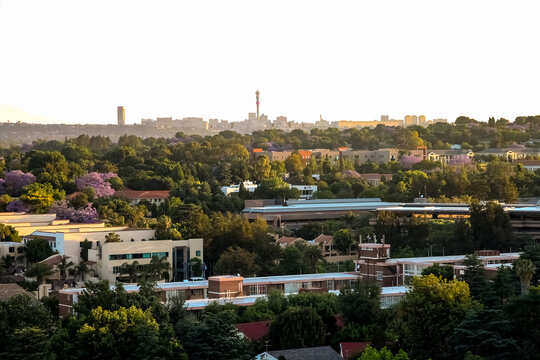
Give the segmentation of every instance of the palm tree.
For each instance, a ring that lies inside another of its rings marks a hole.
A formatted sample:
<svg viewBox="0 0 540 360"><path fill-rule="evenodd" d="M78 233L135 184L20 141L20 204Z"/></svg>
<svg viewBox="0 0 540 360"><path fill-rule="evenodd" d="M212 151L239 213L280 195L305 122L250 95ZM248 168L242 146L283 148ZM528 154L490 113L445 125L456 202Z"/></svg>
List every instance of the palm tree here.
<svg viewBox="0 0 540 360"><path fill-rule="evenodd" d="M66 280L67 270L75 265L72 261L67 262L69 261L66 259L70 258L67 256L63 256L61 261L62 262L57 265L60 273L61 279L65 281Z"/></svg>
<svg viewBox="0 0 540 360"><path fill-rule="evenodd" d="M110 233L105 236L106 241L105 242L105 243L116 242L121 242L121 239L119 235L115 233Z"/></svg>
<svg viewBox="0 0 540 360"><path fill-rule="evenodd" d="M36 263L26 271L25 275L29 277L35 277L38 283L38 285L41 285L46 277L49 276L53 275L55 272L51 266L47 264L41 263Z"/></svg>
<svg viewBox="0 0 540 360"><path fill-rule="evenodd" d="M90 272L90 270L87 265L84 261L83 261L76 265L74 269L75 271L75 275L76 277L80 275L81 277L81 281L85 282L85 277L86 273Z"/></svg>
<svg viewBox="0 0 540 360"><path fill-rule="evenodd" d="M151 276L155 279L159 279L162 276L167 278L168 276L168 271L170 267L170 265L166 258L164 257L153 256L151 260L149 265L147 265L147 270L150 276Z"/></svg>
<svg viewBox="0 0 540 360"><path fill-rule="evenodd" d="M521 295L527 295L529 291L530 283L533 276L536 271L536 268L532 261L527 259L518 259L515 264L515 269L517 274L520 278L521 286Z"/></svg>
<svg viewBox="0 0 540 360"><path fill-rule="evenodd" d="M132 283L135 282L139 274L139 265L138 261L134 261L132 264L124 263L122 264L119 270L121 274L127 274L130 282Z"/></svg>

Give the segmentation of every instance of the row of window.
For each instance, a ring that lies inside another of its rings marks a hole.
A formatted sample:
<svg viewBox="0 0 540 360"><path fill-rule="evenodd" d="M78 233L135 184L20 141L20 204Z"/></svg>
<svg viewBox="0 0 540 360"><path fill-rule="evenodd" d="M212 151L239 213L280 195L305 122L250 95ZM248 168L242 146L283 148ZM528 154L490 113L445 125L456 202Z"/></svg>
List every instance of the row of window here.
<svg viewBox="0 0 540 360"><path fill-rule="evenodd" d="M109 260L115 260L134 259L150 259L155 256L159 258L166 258L169 256L168 252L158 252L154 253L145 253L123 254L117 254L109 255Z"/></svg>

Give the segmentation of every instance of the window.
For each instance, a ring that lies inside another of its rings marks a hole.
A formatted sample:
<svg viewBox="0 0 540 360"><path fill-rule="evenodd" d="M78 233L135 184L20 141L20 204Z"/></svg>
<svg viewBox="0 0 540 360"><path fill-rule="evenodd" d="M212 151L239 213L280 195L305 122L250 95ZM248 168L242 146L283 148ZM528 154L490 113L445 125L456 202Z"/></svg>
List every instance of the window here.
<svg viewBox="0 0 540 360"><path fill-rule="evenodd" d="M196 256L201 256L201 251L200 250L196 250Z"/></svg>
<svg viewBox="0 0 540 360"><path fill-rule="evenodd" d="M15 252L15 247L9 247L9 251L10 253Z"/></svg>
<svg viewBox="0 0 540 360"><path fill-rule="evenodd" d="M327 289L330 290L334 290L334 281L332 280L327 280Z"/></svg>
<svg viewBox="0 0 540 360"><path fill-rule="evenodd" d="M265 295L267 292L267 285L265 284L258 284L254 285L250 285L249 288L249 295Z"/></svg>
<svg viewBox="0 0 540 360"><path fill-rule="evenodd" d="M381 271L376 271L376 277L377 281L383 281L383 272Z"/></svg>
<svg viewBox="0 0 540 360"><path fill-rule="evenodd" d="M113 274L119 274L120 272L120 267L118 266L113 266Z"/></svg>

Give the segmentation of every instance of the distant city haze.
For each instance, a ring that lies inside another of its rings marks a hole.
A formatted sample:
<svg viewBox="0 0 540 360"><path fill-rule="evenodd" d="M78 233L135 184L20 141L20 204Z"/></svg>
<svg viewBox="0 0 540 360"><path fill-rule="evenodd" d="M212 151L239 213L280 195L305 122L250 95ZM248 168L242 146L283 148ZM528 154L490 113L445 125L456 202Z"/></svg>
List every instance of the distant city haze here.
<svg viewBox="0 0 540 360"><path fill-rule="evenodd" d="M255 91L260 89L260 112L272 120L281 115L299 122L316 122L320 116L329 121L349 120L362 121L379 120L382 113L399 120L408 114L422 114L429 118L445 118L451 121L462 114L485 122L491 116L513 119L517 116L540 114L540 50L538 43L539 1L339 1L98 1L35 1L1 0L0 8L0 121L117 124L117 106L125 106L125 124L140 123L143 118L171 117L175 118L196 117L241 121L256 110Z"/></svg>

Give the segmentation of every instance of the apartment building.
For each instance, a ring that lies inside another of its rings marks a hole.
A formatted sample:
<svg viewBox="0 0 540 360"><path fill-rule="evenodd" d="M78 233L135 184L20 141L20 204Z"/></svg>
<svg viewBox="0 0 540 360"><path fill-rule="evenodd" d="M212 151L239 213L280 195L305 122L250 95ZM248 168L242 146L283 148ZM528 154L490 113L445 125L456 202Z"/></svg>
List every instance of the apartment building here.
<svg viewBox="0 0 540 360"><path fill-rule="evenodd" d="M461 158L465 156L472 160L475 155L472 150L460 149L448 149L444 150L433 150L429 151L427 155L427 159L431 161L439 161L443 164L447 164L453 161Z"/></svg>
<svg viewBox="0 0 540 360"><path fill-rule="evenodd" d="M313 149L312 152L311 157L317 161L320 162L325 161L327 158L332 164L336 164L339 163L340 157L340 152L339 150L317 149Z"/></svg>
<svg viewBox="0 0 540 360"><path fill-rule="evenodd" d="M306 291L314 291L321 292L338 291L345 286L349 286L354 281L358 279L358 275L354 273L324 273L320 274L309 274L243 278L245 277L229 275L208 277L209 280L178 282L157 283L160 298L165 302L176 296L183 296L186 300L186 306L188 310L197 310L203 308L208 304L215 301L225 301L247 306L253 304L256 299L267 295L270 290L274 289L285 294L295 294ZM65 316L71 313L74 304L78 301L78 296L84 291L83 287L59 290L59 310L60 316ZM138 285L124 285L126 292L137 292L139 289Z"/></svg>
<svg viewBox="0 0 540 360"><path fill-rule="evenodd" d="M361 243L358 246L359 257L355 262L357 272L361 278L377 282L383 287L407 285L411 277L421 276L423 270L435 264L446 265L451 265L454 269L454 275L458 277L464 274L465 266L463 265L466 255L441 256L435 256L411 258L398 258L392 259L390 256L390 244L385 244L383 239L383 242ZM504 265L511 266L513 262L519 259L520 253L501 253L495 250L482 250L477 252L478 257L484 265L487 273L492 276L499 267Z"/></svg>
<svg viewBox="0 0 540 360"><path fill-rule="evenodd" d="M477 153L478 155L489 156L494 156L504 158L509 161L514 161L520 159L531 158L535 158L540 157L540 149L536 148L487 148L489 149L482 150Z"/></svg>
<svg viewBox="0 0 540 360"><path fill-rule="evenodd" d="M25 249L24 244L19 242L0 242L0 258L3 258L5 256L9 256L13 262L13 266L17 268L18 267L26 268L27 262L26 263Z"/></svg>
<svg viewBox="0 0 540 360"><path fill-rule="evenodd" d="M156 231L149 229L140 229L123 226L106 228L84 227L79 224L79 228L57 229L46 229L36 230L32 234L23 236L23 243L36 238L46 240L54 251L69 257L71 261L77 264L84 260L82 256L82 243L87 241L91 244L88 253L88 261L93 265L96 277L113 283L120 278L120 267L125 263L131 264L136 261L141 266L148 265L153 257L165 258L170 265L169 272L170 278L180 281L191 277L191 270L189 266L190 259L196 257L203 261L203 239L175 240L153 240ZM108 242L107 238L110 233L118 235L120 242Z"/></svg>
<svg viewBox="0 0 540 360"><path fill-rule="evenodd" d="M389 149L369 150L346 150L341 152L341 156L343 160L347 160L354 164L362 164L367 162L380 163L385 163L398 160L399 154L399 149L387 148Z"/></svg>

